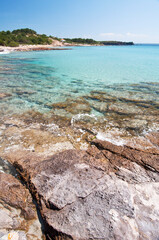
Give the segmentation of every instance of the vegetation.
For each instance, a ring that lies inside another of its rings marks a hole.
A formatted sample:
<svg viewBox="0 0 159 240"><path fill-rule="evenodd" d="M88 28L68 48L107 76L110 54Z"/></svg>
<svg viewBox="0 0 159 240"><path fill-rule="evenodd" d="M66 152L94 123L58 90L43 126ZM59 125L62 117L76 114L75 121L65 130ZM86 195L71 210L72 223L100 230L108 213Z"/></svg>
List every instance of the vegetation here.
<svg viewBox="0 0 159 240"><path fill-rule="evenodd" d="M84 44L99 45L132 45L135 43L131 42L127 42L115 41L96 41L92 39L75 38L72 39L66 38L65 37L65 41L68 43L75 44Z"/></svg>
<svg viewBox="0 0 159 240"><path fill-rule="evenodd" d="M37 34L37 32L33 30L28 28L23 28L25 29L19 29L11 31L1 31L0 34L0 44L1 46L5 46L16 47L20 45L20 44L25 45L25 44L28 45L47 44L51 44L53 40L56 40L61 41L61 39L56 37L50 36L48 37L47 35L43 34ZM80 44L99 45L133 45L133 42L129 42L113 41L96 41L92 39L78 38L69 39L71 38L66 38L64 39L66 43L75 44Z"/></svg>
<svg viewBox="0 0 159 240"><path fill-rule="evenodd" d="M132 42L128 42L114 41L101 41L99 42L103 45L134 45L134 43Z"/></svg>
<svg viewBox="0 0 159 240"><path fill-rule="evenodd" d="M48 37L54 40L61 41L61 39L57 37L51 36L51 35Z"/></svg>
<svg viewBox="0 0 159 240"><path fill-rule="evenodd" d="M26 44L30 45L35 44L51 44L52 42L52 41L49 37L44 34L41 35L36 33L37 32L31 29L26 28L24 29L18 29L11 32L9 31L1 31L0 34L0 45L5 46L15 47L20 45L21 44Z"/></svg>
<svg viewBox="0 0 159 240"><path fill-rule="evenodd" d="M65 41L68 43L85 44L101 44L99 42L92 39L88 39L87 37L87 39L81 38L72 38L74 39L65 38Z"/></svg>
<svg viewBox="0 0 159 240"><path fill-rule="evenodd" d="M96 41L92 39L75 38L72 39L66 38L65 37L65 41L68 43L75 44L73 43L78 44L84 44L99 45L132 45L134 44L133 42L129 42L113 41Z"/></svg>

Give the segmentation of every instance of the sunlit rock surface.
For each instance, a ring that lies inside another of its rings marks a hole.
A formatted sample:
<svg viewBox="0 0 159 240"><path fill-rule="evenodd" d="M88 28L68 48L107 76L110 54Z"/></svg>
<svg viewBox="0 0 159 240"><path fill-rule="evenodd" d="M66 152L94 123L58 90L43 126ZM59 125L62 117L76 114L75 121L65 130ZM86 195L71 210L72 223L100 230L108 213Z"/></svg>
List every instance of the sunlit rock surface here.
<svg viewBox="0 0 159 240"><path fill-rule="evenodd" d="M147 149L134 148L126 145L118 146L112 143L95 139L91 142L91 146L87 151L75 150L67 150L44 159L33 152L26 154L22 152L15 156L10 156L13 164L25 182L38 203L39 209L44 222L46 236L51 239L102 239L109 240L120 239L118 240L140 239L144 240L149 239L155 240L159 238L158 228L159 224L159 152L153 153L151 148ZM151 141L154 147L158 148L158 133L154 133L146 135L147 142Z"/></svg>
<svg viewBox="0 0 159 240"><path fill-rule="evenodd" d="M86 96L79 97L76 99L70 98L65 102L50 103L46 104L47 112L31 110L16 114L6 114L6 101L16 95L31 99L35 98L35 93L16 88L12 96L1 95L0 122L0 169L1 173L0 192L0 208L2 219L0 223L0 239L6 239L9 233L20 239L40 239L41 226L37 217L35 207L32 203L31 193L38 207L43 222L42 226L47 239L74 239L85 240L89 239L122 240L148 240L158 240L159 218L159 131L159 121L158 100L151 95L138 92L140 86L133 86L137 91L133 93L118 91L114 94L95 91ZM22 185L16 178L15 168L27 186ZM151 86L151 90L155 90L155 86Z"/></svg>
<svg viewBox="0 0 159 240"><path fill-rule="evenodd" d="M41 225L38 218L35 205L33 204L31 195L27 189L13 176L9 174L3 173L1 171L0 176L0 239L12 239L11 236L15 239L35 239L39 240L43 238L42 237Z"/></svg>

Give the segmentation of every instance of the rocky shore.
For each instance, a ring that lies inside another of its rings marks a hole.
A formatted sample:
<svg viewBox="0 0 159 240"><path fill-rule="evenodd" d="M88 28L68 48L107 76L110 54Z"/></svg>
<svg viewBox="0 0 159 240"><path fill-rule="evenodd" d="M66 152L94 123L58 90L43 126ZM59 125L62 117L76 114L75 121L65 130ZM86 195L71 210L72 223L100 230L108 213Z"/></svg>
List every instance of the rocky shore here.
<svg viewBox="0 0 159 240"><path fill-rule="evenodd" d="M78 150L73 147L71 142L66 142L61 149L54 148L55 154L48 156L30 151L23 151L19 149L14 151L9 151L2 156L1 161L5 161L3 165L3 170L0 174L0 210L1 214L0 223L0 235L1 239L7 239L8 234L12 234L19 239L97 239L113 240L116 239L122 240L141 239L145 240L148 239L154 240L158 239L159 213L158 205L159 199L159 133L153 132L145 136L145 141L144 145L148 147L146 150L140 150L137 146L133 148L126 145L118 146L107 141L95 140L90 141L90 147L86 150ZM35 203L37 207L40 221L38 220ZM149 147L149 141L151 141L152 148ZM11 165L15 172L11 171Z"/></svg>
<svg viewBox="0 0 159 240"><path fill-rule="evenodd" d="M66 101L46 103L39 107L45 107L45 112L39 112L32 109L25 111L12 112L10 108L12 101L27 97L32 103L32 98L36 95L36 91L28 90L24 88L15 88L10 92L0 91L0 198L0 235L1 240L13 239L22 240L27 239L48 240L53 239L60 240L64 239L85 240L89 239L120 240L157 240L159 236L158 231L159 225L159 114L158 83L146 83L139 85L133 85L123 92L123 86L117 86L111 91L104 92L98 91L93 91L88 94L74 98L69 97ZM93 110L97 115L92 114Z"/></svg>
<svg viewBox="0 0 159 240"><path fill-rule="evenodd" d="M125 103L123 98L120 105L116 98L108 94L93 92L85 98L71 99L65 103L50 104L50 115L31 111L10 117L1 115L0 124L0 206L0 239L6 240L11 236L18 240L31 239L68 239L85 240L89 239L120 240L145 240L149 239L154 240L158 239L159 215L159 132L155 130L144 132L145 125L151 127L151 120L154 119L153 124L158 124L158 116L157 105L143 101L133 101L129 96L129 102ZM92 105L103 113L107 110L108 122L93 118L89 114L91 110L89 100L99 99ZM1 92L1 101L13 97ZM105 135L100 135L99 130L103 131ZM105 127L109 123L109 129Z"/></svg>

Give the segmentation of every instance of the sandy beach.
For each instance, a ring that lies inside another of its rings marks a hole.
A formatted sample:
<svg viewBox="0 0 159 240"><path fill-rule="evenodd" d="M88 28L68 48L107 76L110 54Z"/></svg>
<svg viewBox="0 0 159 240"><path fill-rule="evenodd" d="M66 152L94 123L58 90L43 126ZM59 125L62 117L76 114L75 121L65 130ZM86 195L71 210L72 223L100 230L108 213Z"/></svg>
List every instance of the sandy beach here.
<svg viewBox="0 0 159 240"><path fill-rule="evenodd" d="M24 52L29 51L33 51L48 50L63 50L63 48L60 48L65 45L61 44L53 44L51 45L21 45L17 47L12 47L0 46L0 52L9 52L7 53L11 52L18 51Z"/></svg>
<svg viewBox="0 0 159 240"><path fill-rule="evenodd" d="M61 42L57 40L54 40L52 44L44 45L20 45L17 47L0 46L0 53L4 53L17 52L17 51L19 52L36 51L54 50L65 50L70 48L63 48L63 47L80 46L78 47L83 46L88 47L86 46L91 46L93 45L85 44L72 44L64 42L64 43ZM97 46L99 45L95 45L93 46Z"/></svg>

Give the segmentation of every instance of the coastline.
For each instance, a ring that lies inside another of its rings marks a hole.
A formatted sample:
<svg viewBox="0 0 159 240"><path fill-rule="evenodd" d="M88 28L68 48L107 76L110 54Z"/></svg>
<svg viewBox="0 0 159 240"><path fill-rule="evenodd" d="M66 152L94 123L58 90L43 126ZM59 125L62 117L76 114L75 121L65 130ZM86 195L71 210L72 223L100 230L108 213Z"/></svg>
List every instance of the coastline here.
<svg viewBox="0 0 159 240"><path fill-rule="evenodd" d="M62 46L63 47L68 47L75 46L80 47L97 46L129 46L125 44L90 44L72 43L62 42L58 41L54 41L52 44L48 44L40 45L42 44L30 45L19 45L18 47L14 47L4 46L0 45L0 53L3 52L10 51L8 52L17 51L30 51L47 50L60 50Z"/></svg>
<svg viewBox="0 0 159 240"><path fill-rule="evenodd" d="M0 54L14 52L20 52L37 51L54 50L70 50L72 49L67 47L78 46L91 46L93 45L79 44L62 44L60 45L56 44L58 45L52 44L54 45L21 45L17 47L12 47L0 46Z"/></svg>
<svg viewBox="0 0 159 240"><path fill-rule="evenodd" d="M95 226L95 231L93 231L93 239L97 239L98 235L101 239L107 239L107 234L120 234L122 240L123 233L127 234L125 240L128 240L132 234L139 236L145 234L151 240L152 233L156 237L158 233L156 226L159 224L156 200L159 200L157 187L158 181L158 173L159 145L158 141L159 133L152 132L148 133L141 137L135 137L124 143L119 145L113 143L109 140L99 138L99 136L95 137L88 127L84 128L83 122L71 125L68 119L55 116L49 118L39 113L29 112L24 115L4 119L0 127L2 134L3 141L0 151L1 170L0 177L0 187L1 193L0 197L4 206L1 211L7 220L16 219L17 221L10 231L18 235L22 234L28 238L33 234L33 236L38 236L37 240L42 240L42 234L50 237L47 239L55 239L54 236L67 235L62 239L77 239L82 227L83 232L81 239L90 239L88 233L92 231L91 226ZM38 220L36 209L32 201L32 196L38 209L38 213L42 221L42 227L45 232L41 232L41 226ZM122 222L122 231L119 224L114 223L114 212L117 213L117 221ZM22 183L16 179L12 172L14 171L22 179ZM154 209L154 220L149 215L149 210ZM87 228L85 224L85 220L90 221L92 225ZM147 225L152 222L151 233L147 229ZM18 222L22 223L21 232L17 230L19 226ZM80 228L76 224L76 218L80 218L79 222ZM6 206L6 202L13 210L8 210ZM31 230L34 223L36 231ZM1 232L6 236L8 231ZM109 228L111 223L115 228ZM23 183L27 184L27 190L23 184ZM146 225L139 225L144 221ZM104 221L105 228L101 227ZM11 193L8 198L9 189ZM24 195L27 201L23 200ZM0 227L3 224L0 220ZM100 225L95 225L97 221ZM56 219L59 219L56 225ZM95 212L99 212L98 216ZM109 216L108 220L105 216Z"/></svg>
<svg viewBox="0 0 159 240"><path fill-rule="evenodd" d="M20 45L17 47L0 46L0 53L18 52L37 51L54 50L70 50L70 48L65 48L67 47L71 47L75 46L79 47L98 46L103 46L101 45L93 44L95 45L86 44L76 44L64 43L57 41L56 40L53 44L43 45Z"/></svg>
<svg viewBox="0 0 159 240"><path fill-rule="evenodd" d="M4 53L17 52L21 52L34 51L38 51L53 50L66 50L69 48L63 48L66 46L62 44L61 45L59 44L53 44L51 45L21 45L17 47L12 47L0 46L0 53Z"/></svg>
<svg viewBox="0 0 159 240"><path fill-rule="evenodd" d="M73 96L59 102L52 101L51 96L58 93L62 88L49 93L50 88L60 84L59 78L50 77L54 69L40 65L36 66L24 61L18 63L18 57L11 56L11 61L4 61L10 57L4 57L1 63L0 120L0 198L1 204L0 215L4 216L0 220L0 238L5 240L8 234L25 239L59 239L107 239L108 236L122 239L129 240L133 235L136 240L144 235L148 239L155 239L158 235L159 218L157 202L159 201L158 189L159 175L159 147L158 92L159 83L131 84L128 88L124 88L125 84L113 86L114 94L110 91L110 85L106 91L97 91L94 81L94 91L77 97ZM24 112L25 101L37 103L39 110L28 104L28 110ZM80 78L71 80L80 86ZM42 104L43 90L45 94L45 105ZM29 81L29 86L23 85L28 81L22 82L25 78ZM63 46L54 46L53 48L61 50ZM42 112L42 106L47 107L47 111ZM42 45L43 49L50 47L50 45ZM35 52L42 49L37 45ZM26 51L32 51L33 44ZM17 103L17 111L12 112ZM150 231L146 228L151 222ZM9 231L6 227L6 223L10 226ZM13 75L13 83L11 78L6 78ZM32 202L33 197L36 208ZM61 75L63 80L66 75ZM39 88L33 86L40 86L40 95ZM96 117L94 112L99 113ZM149 215L150 210L153 214Z"/></svg>
<svg viewBox="0 0 159 240"><path fill-rule="evenodd" d="M0 54L14 52L20 52L37 51L54 50L70 50L70 48L65 48L68 47L81 47L98 46L110 46L112 45L92 44L87 44L69 43L63 42L65 43L63 43L59 41L54 41L54 43L53 44L41 45L40 44L36 45L20 45L17 47L0 46ZM119 46L121 45L116 45Z"/></svg>

